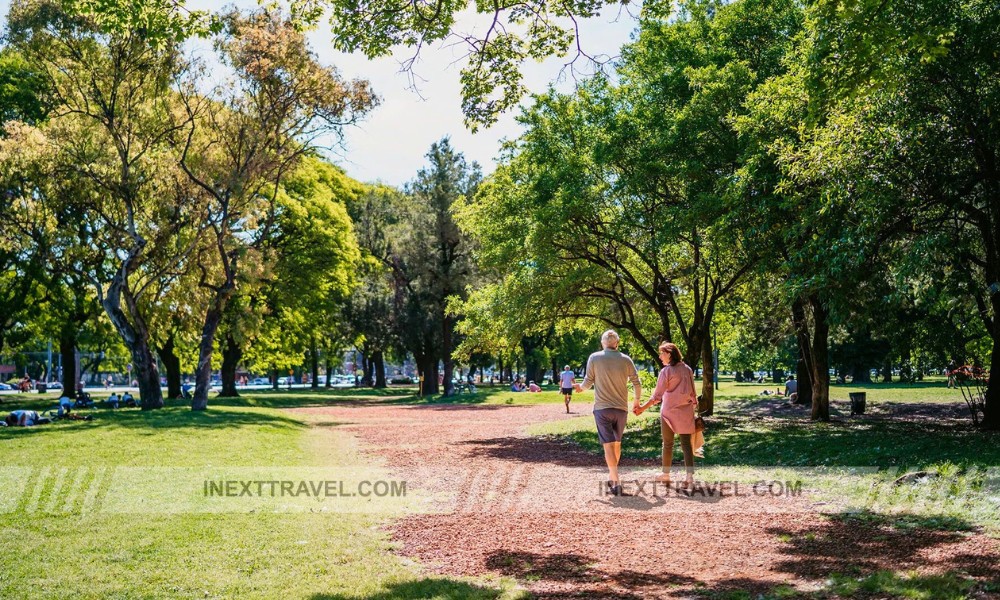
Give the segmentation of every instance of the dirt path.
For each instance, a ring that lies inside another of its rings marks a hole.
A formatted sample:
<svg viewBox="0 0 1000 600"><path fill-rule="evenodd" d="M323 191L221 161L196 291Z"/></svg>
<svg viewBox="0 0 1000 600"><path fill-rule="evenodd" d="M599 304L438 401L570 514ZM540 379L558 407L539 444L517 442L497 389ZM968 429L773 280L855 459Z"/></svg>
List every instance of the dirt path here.
<svg viewBox="0 0 1000 600"><path fill-rule="evenodd" d="M589 597L629 598L688 597L698 593L744 590L763 592L785 583L803 591L815 589L834 572L864 575L878 569L915 571L924 576L957 570L974 577L1000 582L1000 550L995 540L978 533L903 530L832 519L822 515L807 495L756 495L745 489L704 490L690 495L650 483L633 485L633 497L613 497L603 494L604 471L601 459L568 444L524 436L528 424L566 418L561 405L517 406L403 406L370 405L296 409L327 416L358 435L366 451L378 456L411 486L430 492L434 498L429 513L409 516L392 526L402 554L418 558L437 572L459 575L500 574L513 576L539 598ZM644 480L656 474L656 462L624 461L625 478Z"/></svg>

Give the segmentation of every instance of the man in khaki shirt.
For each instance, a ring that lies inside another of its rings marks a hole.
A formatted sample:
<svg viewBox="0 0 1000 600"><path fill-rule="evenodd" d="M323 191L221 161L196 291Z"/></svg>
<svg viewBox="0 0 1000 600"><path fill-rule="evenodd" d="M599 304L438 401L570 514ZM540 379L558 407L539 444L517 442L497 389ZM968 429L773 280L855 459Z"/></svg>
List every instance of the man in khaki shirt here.
<svg viewBox="0 0 1000 600"><path fill-rule="evenodd" d="M595 392L594 414L599 439L602 445L609 472L608 486L613 494L620 495L621 489L618 472L618 465L620 460L622 435L627 421L628 407L627 383L631 380L633 387L633 412L638 409L641 396L641 386L635 366L630 357L618 351L620 338L614 330L608 330L601 335L603 351L593 353L588 359L585 378L582 384L573 385L578 393L594 386Z"/></svg>

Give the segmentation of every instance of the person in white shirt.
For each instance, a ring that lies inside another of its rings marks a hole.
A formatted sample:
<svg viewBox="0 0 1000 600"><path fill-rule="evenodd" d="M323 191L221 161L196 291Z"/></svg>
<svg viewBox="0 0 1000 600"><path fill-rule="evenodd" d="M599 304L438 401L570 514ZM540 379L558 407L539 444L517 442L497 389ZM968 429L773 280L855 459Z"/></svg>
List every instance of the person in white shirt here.
<svg viewBox="0 0 1000 600"><path fill-rule="evenodd" d="M565 365L564 370L560 375L560 390L564 398L564 402L567 415L570 412L569 407L574 389L575 377L575 373L571 370L569 365Z"/></svg>

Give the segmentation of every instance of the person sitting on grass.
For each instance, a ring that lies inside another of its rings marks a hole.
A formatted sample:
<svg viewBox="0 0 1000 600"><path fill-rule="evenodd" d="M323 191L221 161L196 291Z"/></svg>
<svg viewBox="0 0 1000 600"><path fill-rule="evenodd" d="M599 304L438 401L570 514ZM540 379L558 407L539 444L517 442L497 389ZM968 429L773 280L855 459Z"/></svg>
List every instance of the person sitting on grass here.
<svg viewBox="0 0 1000 600"><path fill-rule="evenodd" d="M525 392L526 388L523 382L518 377L512 384L510 390L513 392Z"/></svg>
<svg viewBox="0 0 1000 600"><path fill-rule="evenodd" d="M113 409L119 408L119 404L120 400L116 393L112 392L112 394L107 398L105 402L109 406Z"/></svg>
<svg viewBox="0 0 1000 600"><path fill-rule="evenodd" d="M69 397L63 396L59 398L58 416L63 418L64 414L68 416L70 414L72 407L72 401Z"/></svg>
<svg viewBox="0 0 1000 600"><path fill-rule="evenodd" d="M540 387L534 381L530 381L528 386L527 391L533 393L537 393L542 391Z"/></svg>
<svg viewBox="0 0 1000 600"><path fill-rule="evenodd" d="M121 399L121 403L126 407L136 407L137 404L134 398L129 391L123 393Z"/></svg>

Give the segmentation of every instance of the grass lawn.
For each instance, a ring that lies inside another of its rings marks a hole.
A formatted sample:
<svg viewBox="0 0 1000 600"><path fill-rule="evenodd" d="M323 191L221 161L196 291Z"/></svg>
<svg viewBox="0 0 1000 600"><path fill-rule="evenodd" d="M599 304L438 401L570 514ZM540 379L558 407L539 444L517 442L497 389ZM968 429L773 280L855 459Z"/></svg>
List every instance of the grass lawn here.
<svg viewBox="0 0 1000 600"><path fill-rule="evenodd" d="M386 480L388 472L359 456L352 438L328 426L315 426L304 418L274 407L324 403L330 400L371 396L351 390L343 393L255 393L240 400L211 403L208 412L194 413L179 402L146 414L135 409L93 410L94 421L63 421L33 428L0 428L0 477L23 476L29 493L0 495L4 524L0 545L0 597L5 598L345 598L499 598L519 595L508 580L459 580L426 576L417 566L393 555L388 537L379 527L392 517L388 513L276 511L160 514L148 512L112 513L93 508L92 494L111 493L90 484L114 467L214 467L343 468L354 475ZM4 411L19 407L43 410L52 405L51 397L5 396Z"/></svg>

